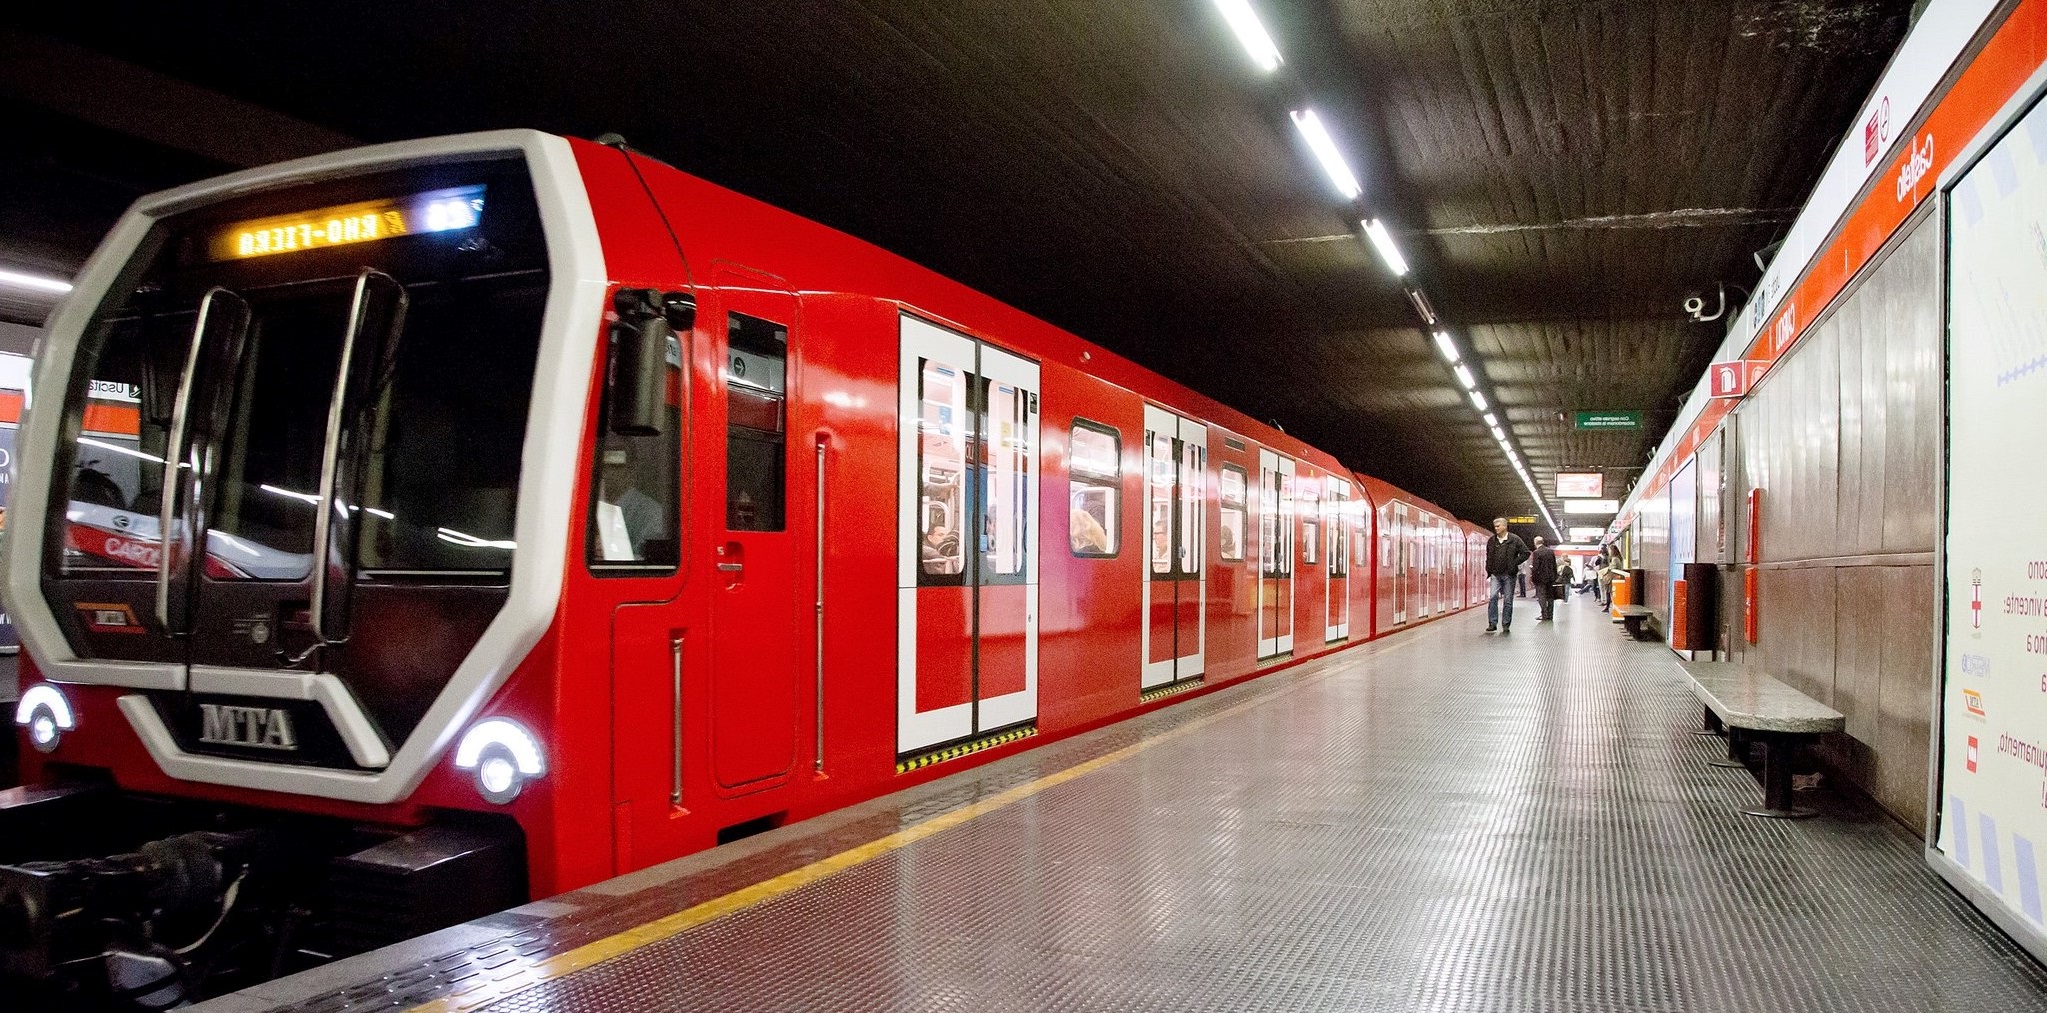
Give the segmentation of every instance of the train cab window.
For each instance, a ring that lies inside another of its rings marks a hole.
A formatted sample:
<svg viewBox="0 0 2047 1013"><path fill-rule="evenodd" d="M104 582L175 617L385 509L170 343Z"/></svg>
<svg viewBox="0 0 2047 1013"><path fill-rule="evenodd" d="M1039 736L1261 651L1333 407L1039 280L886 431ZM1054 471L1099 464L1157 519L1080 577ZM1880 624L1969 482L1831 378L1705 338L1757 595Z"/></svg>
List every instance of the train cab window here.
<svg viewBox="0 0 2047 1013"><path fill-rule="evenodd" d="M1071 493L1071 551L1076 556L1098 558L1114 557L1119 551L1121 474L1120 434L1113 428L1075 417L1070 433L1068 461Z"/></svg>
<svg viewBox="0 0 2047 1013"><path fill-rule="evenodd" d="M725 379L728 415L727 470L727 529L735 531L784 531L787 409L786 371L788 348L787 326L737 312L727 314L728 352Z"/></svg>
<svg viewBox="0 0 2047 1013"><path fill-rule="evenodd" d="M1247 471L1239 466L1225 464L1219 472L1220 528L1220 559L1229 562L1242 562L1245 557L1245 533L1247 506L1246 494L1248 479Z"/></svg>
<svg viewBox="0 0 2047 1013"><path fill-rule="evenodd" d="M966 566L962 535L967 520L967 462L971 420L968 415L969 374L940 362L925 360L919 366L919 566L919 584L960 585Z"/></svg>
<svg viewBox="0 0 2047 1013"><path fill-rule="evenodd" d="M610 431L610 393L618 385L607 383L599 430L602 435L596 453L586 551L594 573L617 575L646 572L650 568L673 570L680 558L679 519L684 354L680 338L671 336L666 357L669 374L665 424L657 434L620 434ZM611 361L616 362L617 336L613 336Z"/></svg>

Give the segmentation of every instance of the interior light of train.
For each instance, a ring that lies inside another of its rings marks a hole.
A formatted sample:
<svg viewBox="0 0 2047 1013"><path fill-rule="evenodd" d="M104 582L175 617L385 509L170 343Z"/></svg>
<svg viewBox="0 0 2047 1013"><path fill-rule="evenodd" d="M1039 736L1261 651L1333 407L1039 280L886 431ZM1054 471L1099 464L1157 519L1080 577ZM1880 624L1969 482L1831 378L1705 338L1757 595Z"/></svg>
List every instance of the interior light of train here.
<svg viewBox="0 0 2047 1013"><path fill-rule="evenodd" d="M214 260L245 259L362 243L418 234L458 231L477 227L483 213L486 186L480 184L431 191L409 196L345 204L236 223L218 232L210 245Z"/></svg>
<svg viewBox="0 0 2047 1013"><path fill-rule="evenodd" d="M1438 349L1447 362L1454 364L1460 361L1460 354L1450 333L1446 330L1437 330L1434 334L1434 339Z"/></svg>
<svg viewBox="0 0 2047 1013"><path fill-rule="evenodd" d="M459 743L454 760L455 768L474 773L479 794L494 804L508 804L519 795L525 784L546 774L545 758L535 737L516 721L495 716L471 726Z"/></svg>
<svg viewBox="0 0 2047 1013"><path fill-rule="evenodd" d="M1316 113L1311 109L1295 110L1290 113L1292 120L1333 184L1347 201L1357 198L1362 191L1361 186Z"/></svg>
<svg viewBox="0 0 2047 1013"><path fill-rule="evenodd" d="M1405 276L1409 270L1408 265L1382 221L1375 218L1364 220L1363 225L1364 231L1384 263L1397 276Z"/></svg>
<svg viewBox="0 0 2047 1013"><path fill-rule="evenodd" d="M1477 409L1483 412L1489 409L1489 405L1483 394L1478 391L1474 390L1470 392L1470 397L1473 404Z"/></svg>
<svg viewBox="0 0 2047 1013"><path fill-rule="evenodd" d="M1474 389L1476 385L1475 379L1469 368L1461 363L1453 367L1453 371L1462 386L1467 390Z"/></svg>
<svg viewBox="0 0 2047 1013"><path fill-rule="evenodd" d="M1265 72L1271 73L1283 62L1279 50L1248 1L1244 0L1216 0L1216 5L1252 60Z"/></svg>
<svg viewBox="0 0 2047 1013"><path fill-rule="evenodd" d="M73 289L72 283L64 280L9 270L0 270L0 286L24 289L62 295L69 292Z"/></svg>
<svg viewBox="0 0 2047 1013"><path fill-rule="evenodd" d="M15 710L15 723L26 729L31 743L40 752L48 753L56 747L64 733L76 728L75 714L69 702L55 686L43 683L31 687L22 693Z"/></svg>

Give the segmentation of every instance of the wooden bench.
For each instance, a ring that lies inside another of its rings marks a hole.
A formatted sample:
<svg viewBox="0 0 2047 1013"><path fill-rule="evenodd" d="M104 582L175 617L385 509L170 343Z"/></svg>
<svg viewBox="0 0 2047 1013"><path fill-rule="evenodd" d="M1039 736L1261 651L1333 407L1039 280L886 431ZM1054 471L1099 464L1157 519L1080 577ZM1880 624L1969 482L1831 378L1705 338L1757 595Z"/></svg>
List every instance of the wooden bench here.
<svg viewBox="0 0 2047 1013"><path fill-rule="evenodd" d="M1616 606L1616 621L1622 623L1627 633L1636 640L1656 640L1656 635L1648 629L1647 623L1654 611L1646 606L1635 604Z"/></svg>
<svg viewBox="0 0 2047 1013"><path fill-rule="evenodd" d="M1752 738L1765 744L1763 779L1764 800L1761 807L1745 809L1745 814L1774 818L1804 818L1815 814L1794 804L1792 783L1793 763L1800 747L1826 733L1843 731L1845 716L1772 677L1757 667L1735 663L1678 661L1694 693L1704 706L1704 722L1708 731L1725 731L1728 744L1727 758L1714 764L1745 767L1746 743Z"/></svg>

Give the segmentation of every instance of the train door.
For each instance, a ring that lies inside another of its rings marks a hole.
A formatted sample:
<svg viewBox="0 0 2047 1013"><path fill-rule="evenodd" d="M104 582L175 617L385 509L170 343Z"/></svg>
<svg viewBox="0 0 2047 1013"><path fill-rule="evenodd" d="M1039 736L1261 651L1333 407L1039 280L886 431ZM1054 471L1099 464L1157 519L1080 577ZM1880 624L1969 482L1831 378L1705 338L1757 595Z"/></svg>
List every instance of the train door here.
<svg viewBox="0 0 2047 1013"><path fill-rule="evenodd" d="M907 315L901 317L898 672L897 749L907 753L1031 722L1037 718L1038 601L1039 365L982 342Z"/></svg>
<svg viewBox="0 0 2047 1013"><path fill-rule="evenodd" d="M794 537L787 524L788 440L791 385L790 355L796 322L796 299L777 280L723 266L714 279L716 298L709 323L718 363L710 430L695 445L710 450L721 439L723 468L705 469L723 475L723 528L714 535L711 564L710 744L712 773L720 787L734 793L769 787L786 778L795 760L797 641L809 625L798 623L797 586Z"/></svg>
<svg viewBox="0 0 2047 1013"><path fill-rule="evenodd" d="M1205 560L1207 504L1207 426L1150 405L1145 406L1148 535L1143 589L1144 613L1142 687L1147 689L1202 675L1205 667Z"/></svg>
<svg viewBox="0 0 2047 1013"><path fill-rule="evenodd" d="M1332 477L1324 503L1326 538L1325 643L1345 639L1349 634L1350 597L1349 592L1349 546L1352 535L1347 482Z"/></svg>
<svg viewBox="0 0 2047 1013"><path fill-rule="evenodd" d="M1264 660L1293 650L1293 632L1294 486L1295 462L1271 451L1260 449L1261 552L1260 556L1259 657Z"/></svg>
<svg viewBox="0 0 2047 1013"><path fill-rule="evenodd" d="M1396 500L1391 506L1392 518L1390 538L1393 572L1392 577L1393 623L1397 625L1407 622L1410 551L1407 512L1407 505Z"/></svg>

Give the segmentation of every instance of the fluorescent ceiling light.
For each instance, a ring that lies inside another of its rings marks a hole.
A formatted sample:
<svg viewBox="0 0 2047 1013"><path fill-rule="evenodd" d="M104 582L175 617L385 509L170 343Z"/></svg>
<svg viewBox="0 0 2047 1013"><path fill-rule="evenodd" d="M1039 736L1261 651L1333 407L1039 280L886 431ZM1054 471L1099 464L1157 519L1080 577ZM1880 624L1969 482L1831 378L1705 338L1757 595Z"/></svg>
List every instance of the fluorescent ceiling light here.
<svg viewBox="0 0 2047 1013"><path fill-rule="evenodd" d="M1469 369L1464 364L1459 364L1454 367L1453 371L1460 383L1465 389L1470 390L1476 387L1475 379Z"/></svg>
<svg viewBox="0 0 2047 1013"><path fill-rule="evenodd" d="M1447 330L1439 330L1434 333L1434 339L1437 347L1445 360L1453 364L1460 362L1460 355L1452 337Z"/></svg>
<svg viewBox="0 0 2047 1013"><path fill-rule="evenodd" d="M1397 276L1404 276L1408 271L1408 265L1382 221L1375 219L1368 219L1362 223L1365 233L1388 268Z"/></svg>
<svg viewBox="0 0 2047 1013"><path fill-rule="evenodd" d="M1470 398L1475 407L1482 412L1489 409L1489 405L1484 396L1481 392L1474 390L1470 392Z"/></svg>
<svg viewBox="0 0 2047 1013"><path fill-rule="evenodd" d="M0 269L0 286L19 288L56 294L66 294L73 290L73 284L65 280Z"/></svg>
<svg viewBox="0 0 2047 1013"><path fill-rule="evenodd" d="M1504 444L1506 441L1506 437L1502 429L1497 426L1493 426L1489 429L1496 439Z"/></svg>
<svg viewBox="0 0 2047 1013"><path fill-rule="evenodd" d="M1497 427L1499 424L1497 417L1491 412L1486 412L1483 417L1484 422L1490 427Z"/></svg>
<svg viewBox="0 0 2047 1013"><path fill-rule="evenodd" d="M1297 128L1333 183L1346 200L1357 199L1362 189L1355 176L1317 115L1312 109L1294 111L1290 114Z"/></svg>
<svg viewBox="0 0 2047 1013"><path fill-rule="evenodd" d="M1275 71L1282 61L1278 48L1247 0L1216 0L1216 5L1254 62L1265 72Z"/></svg>

